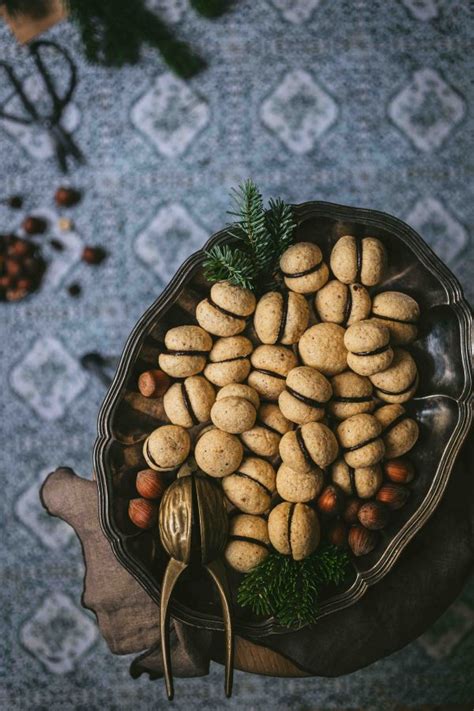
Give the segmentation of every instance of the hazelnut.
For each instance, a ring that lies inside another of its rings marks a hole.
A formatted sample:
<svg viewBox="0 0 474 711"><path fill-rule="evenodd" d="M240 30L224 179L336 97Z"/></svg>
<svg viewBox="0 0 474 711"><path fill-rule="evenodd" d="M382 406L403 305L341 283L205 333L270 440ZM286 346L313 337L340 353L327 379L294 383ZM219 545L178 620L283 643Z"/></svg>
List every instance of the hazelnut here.
<svg viewBox="0 0 474 711"><path fill-rule="evenodd" d="M156 398L162 396L169 388L171 381L168 375L159 369L144 371L139 377L138 382L138 388L141 394L145 397L151 397Z"/></svg>
<svg viewBox="0 0 474 711"><path fill-rule="evenodd" d="M145 469L137 472L136 483L136 488L139 494L146 499L160 499L167 487L166 477L160 472L150 469Z"/></svg>
<svg viewBox="0 0 474 711"><path fill-rule="evenodd" d="M106 255L106 251L101 247L86 246L83 251L82 256L83 261L90 265L97 265L101 263L105 259Z"/></svg>
<svg viewBox="0 0 474 711"><path fill-rule="evenodd" d="M19 278L17 282L17 288L21 290L22 289L27 291L31 291L33 287L33 284L31 279L27 278Z"/></svg>
<svg viewBox="0 0 474 711"><path fill-rule="evenodd" d="M158 507L156 503L147 500L143 498L137 498L130 500L128 511L130 519L138 528L145 529L149 529L158 525Z"/></svg>
<svg viewBox="0 0 474 711"><path fill-rule="evenodd" d="M82 195L76 190L72 188L62 186L57 189L54 197L55 201L58 206L66 207L70 207L78 203Z"/></svg>
<svg viewBox="0 0 474 711"><path fill-rule="evenodd" d="M331 523L328 529L327 534L327 538L330 543L336 546L345 546L347 543L347 528L344 522L340 520L336 520Z"/></svg>
<svg viewBox="0 0 474 711"><path fill-rule="evenodd" d="M395 483L402 484L410 483L414 479L415 473L413 464L408 460L404 458L397 458L386 461L383 466L386 477Z"/></svg>
<svg viewBox="0 0 474 711"><path fill-rule="evenodd" d="M353 498L347 500L343 513L343 517L346 523L351 524L357 523L358 519L358 513L362 503L360 500Z"/></svg>
<svg viewBox="0 0 474 711"><path fill-rule="evenodd" d="M41 234L45 232L47 227L47 224L46 220L40 217L28 216L23 222L22 226L25 232L30 235Z"/></svg>
<svg viewBox="0 0 474 711"><path fill-rule="evenodd" d="M343 504L343 495L341 489L334 485L328 485L323 490L317 500L317 507L322 514L330 516L335 515L340 512Z"/></svg>
<svg viewBox="0 0 474 711"><path fill-rule="evenodd" d="M21 209L23 205L23 200L22 196L18 195L13 195L7 199L7 203L10 208L15 209Z"/></svg>
<svg viewBox="0 0 474 711"><path fill-rule="evenodd" d="M388 483L381 487L376 496L376 500L386 505L389 509L394 510L402 508L408 500L410 493L408 489L396 484Z"/></svg>
<svg viewBox="0 0 474 711"><path fill-rule="evenodd" d="M22 257L30 253L31 249L31 244L26 241L22 239L16 239L8 246L7 253L10 256Z"/></svg>
<svg viewBox="0 0 474 711"><path fill-rule="evenodd" d="M76 282L75 282L70 285L69 285L67 290L70 296L75 297L81 296L80 295L82 291L80 284Z"/></svg>
<svg viewBox="0 0 474 711"><path fill-rule="evenodd" d="M383 528L387 525L389 518L389 510L382 504L376 501L372 501L362 504L358 513L358 518L361 524L366 528L372 530L379 530Z"/></svg>
<svg viewBox="0 0 474 711"><path fill-rule="evenodd" d="M8 258L5 263L5 267L7 274L13 277L17 277L22 270L21 264L13 259Z"/></svg>
<svg viewBox="0 0 474 711"><path fill-rule="evenodd" d="M377 544L378 540L378 534L374 531L368 529L358 525L355 525L350 528L348 536L348 543L354 555L358 557L365 555L373 551Z"/></svg>

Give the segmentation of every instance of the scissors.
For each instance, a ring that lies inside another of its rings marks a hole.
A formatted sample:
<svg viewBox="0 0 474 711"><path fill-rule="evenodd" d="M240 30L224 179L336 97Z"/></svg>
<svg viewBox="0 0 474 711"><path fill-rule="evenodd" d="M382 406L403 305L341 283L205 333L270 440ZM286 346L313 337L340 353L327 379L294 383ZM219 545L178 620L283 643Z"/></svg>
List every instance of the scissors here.
<svg viewBox="0 0 474 711"><path fill-rule="evenodd" d="M71 99L77 84L77 73L75 65L66 50L52 41L40 40L31 44L29 50L38 71L42 78L47 93L51 101L51 111L45 115L40 112L24 91L22 83L10 65L4 62L0 62L0 67L4 70L11 85L18 96L25 111L25 115L15 115L0 109L0 118L24 125L36 124L48 132L54 145L56 158L62 171L68 172L68 158L74 159L78 163L85 163L83 154L75 143L71 135L60 123L65 109ZM42 54L43 48L49 48L60 54L69 68L70 76L68 89L62 95L57 91L52 78L46 67Z"/></svg>

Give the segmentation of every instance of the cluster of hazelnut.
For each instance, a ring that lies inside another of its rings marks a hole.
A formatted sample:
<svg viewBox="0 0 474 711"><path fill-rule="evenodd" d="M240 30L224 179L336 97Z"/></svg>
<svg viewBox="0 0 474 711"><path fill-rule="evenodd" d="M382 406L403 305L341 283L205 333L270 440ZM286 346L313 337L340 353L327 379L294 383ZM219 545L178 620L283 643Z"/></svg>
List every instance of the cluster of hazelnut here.
<svg viewBox="0 0 474 711"><path fill-rule="evenodd" d="M387 261L384 246L374 237L341 236L331 251L329 268L318 245L304 241L290 246L281 257L280 268L286 288L264 294L258 301L249 290L224 282L217 282L196 308L197 325L176 326L166 333L158 369L141 374L139 385L142 395L163 398L164 411L169 422L150 433L142 446L149 480L164 482L164 473L181 467L193 450L196 467L209 476L220 479L231 512L229 540L225 555L230 566L246 573L264 560L272 548L299 561L314 552L323 536L336 545L348 545L356 556L367 554L377 546L379 531L387 525L392 512L404 506L415 471L403 457L417 442L418 426L402 406L413 396L418 384L417 365L404 347L417 338L418 304L409 295L393 291L380 292L372 298L367 288L380 284ZM130 517L140 527L156 526L160 486L156 487L157 496L131 500ZM140 509L146 514L139 520Z"/></svg>
<svg viewBox="0 0 474 711"><path fill-rule="evenodd" d="M0 301L14 302L21 300L38 289L47 266L46 262L42 254L41 243L29 239L46 234L48 227L48 221L39 215L27 215L23 221L21 226L24 236L13 234L0 235ZM54 199L57 206L63 208L71 208L81 200L81 194L73 188L61 186L55 192ZM96 246L86 246L83 251L82 260L89 264L99 264L106 256L105 250ZM23 208L23 198L18 195L13 195L3 202L12 209L17 210ZM68 218L62 217L59 221L59 228L64 231L72 229L72 221ZM50 243L53 249L60 252L64 249L63 243L57 239L51 239ZM78 296L81 290L78 284L71 284L68 290L71 296Z"/></svg>

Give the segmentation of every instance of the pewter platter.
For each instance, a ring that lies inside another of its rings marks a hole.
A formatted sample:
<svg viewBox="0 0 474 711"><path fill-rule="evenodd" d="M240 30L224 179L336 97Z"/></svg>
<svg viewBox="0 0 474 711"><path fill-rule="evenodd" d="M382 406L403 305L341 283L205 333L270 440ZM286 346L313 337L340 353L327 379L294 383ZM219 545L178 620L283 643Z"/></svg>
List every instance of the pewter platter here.
<svg viewBox="0 0 474 711"><path fill-rule="evenodd" d="M409 501L384 531L380 543L371 554L353 561L353 574L340 589L329 591L320 608L320 618L354 604L368 588L382 579L395 565L404 548L436 509L446 487L455 459L468 432L472 417L471 313L458 281L415 231L399 220L381 212L320 202L311 202L295 206L297 221L296 240L314 241L322 248L327 260L332 245L342 235L356 232L377 237L384 243L389 254L389 268L383 283L373 291L395 289L411 294L420 304L422 313L420 337L410 348L417 362L420 373L420 386L410 406L420 425L421 437L410 456L418 472ZM128 500L135 496L134 479L137 470L146 466L141 454L142 442L149 432L160 424L155 412L140 412L151 407L137 393L137 377L142 371L154 366L165 331L173 325L195 322L192 315L195 303L210 289L202 275L203 250L230 239L227 230L214 234L204 247L186 260L165 289L139 320L127 342L98 417L98 434L94 450L94 462L99 492L99 513L102 527L118 559L159 604L160 582L166 562L157 543L156 534L137 531L127 519ZM218 601L212 596L209 582L192 571L179 588L171 611L176 618L189 624L215 630L223 630ZM235 632L255 638L286 631L271 618L258 618L237 607L235 614ZM237 575L230 580L235 592L239 579Z"/></svg>

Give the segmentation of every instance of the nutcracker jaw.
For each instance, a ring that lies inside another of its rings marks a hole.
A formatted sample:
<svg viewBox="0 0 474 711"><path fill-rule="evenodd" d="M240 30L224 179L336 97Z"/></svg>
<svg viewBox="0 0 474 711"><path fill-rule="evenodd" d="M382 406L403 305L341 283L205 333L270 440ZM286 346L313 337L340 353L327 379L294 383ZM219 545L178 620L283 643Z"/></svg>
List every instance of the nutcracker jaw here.
<svg viewBox="0 0 474 711"><path fill-rule="evenodd" d="M160 625L163 666L168 699L172 700L174 696L174 689L171 665L170 650L170 621L169 604L173 590L180 576L188 566L187 563L171 558L167 566L162 583L160 610ZM225 693L228 698L232 695L233 675L234 643L231 609L231 597L225 568L221 560L217 559L204 566L217 587L222 607L225 631Z"/></svg>
<svg viewBox="0 0 474 711"><path fill-rule="evenodd" d="M197 475L192 471L187 475L177 478L165 492L161 501L159 515L160 536L162 544L170 557L162 582L160 608L160 625L163 665L168 698L172 699L174 695L171 665L169 625L170 621L169 605L172 593L179 578L191 562L196 563L205 568L216 586L222 607L225 635L225 692L227 697L232 696L234 641L231 608L231 594L224 565L221 558L226 543L228 532L228 520L222 489L212 480L207 477Z"/></svg>

